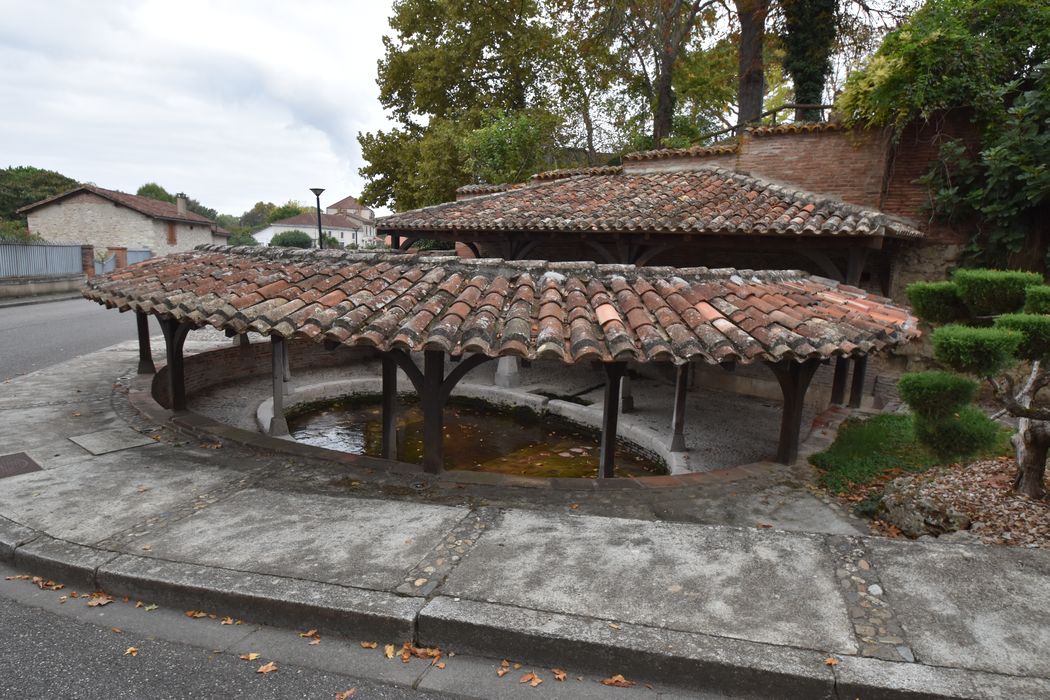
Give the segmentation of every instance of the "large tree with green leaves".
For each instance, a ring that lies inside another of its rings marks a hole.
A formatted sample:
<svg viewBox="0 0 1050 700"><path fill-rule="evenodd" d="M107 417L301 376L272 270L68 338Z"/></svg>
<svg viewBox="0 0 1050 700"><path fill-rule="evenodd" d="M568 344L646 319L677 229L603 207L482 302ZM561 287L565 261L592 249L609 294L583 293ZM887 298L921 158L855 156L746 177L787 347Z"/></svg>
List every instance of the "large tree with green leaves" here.
<svg viewBox="0 0 1050 700"><path fill-rule="evenodd" d="M0 170L0 220L14 220L19 218L17 209L72 189L80 183L55 171L28 166L13 166Z"/></svg>
<svg viewBox="0 0 1050 700"><path fill-rule="evenodd" d="M1036 499L1045 496L1045 467L1050 445L1050 399L1044 391L1050 384L1050 369L1045 365L1050 358L1050 288L1039 273L973 269L956 271L951 281L911 284L906 292L914 309L922 319L939 326L932 335L935 360L955 374L939 371L905 375L900 382L901 396L916 414L916 431L920 440L943 454L966 457L991 444L996 432L984 415L971 405L978 387L971 377L985 381L1005 413L1017 419L1017 431L1012 439L1016 452L1017 472L1013 488Z"/></svg>
<svg viewBox="0 0 1050 700"><path fill-rule="evenodd" d="M160 201L171 203L175 203L177 197L155 182L148 182L138 188L136 195L145 197ZM217 211L200 203L198 200L187 197L187 209L192 212L214 221L219 215Z"/></svg>

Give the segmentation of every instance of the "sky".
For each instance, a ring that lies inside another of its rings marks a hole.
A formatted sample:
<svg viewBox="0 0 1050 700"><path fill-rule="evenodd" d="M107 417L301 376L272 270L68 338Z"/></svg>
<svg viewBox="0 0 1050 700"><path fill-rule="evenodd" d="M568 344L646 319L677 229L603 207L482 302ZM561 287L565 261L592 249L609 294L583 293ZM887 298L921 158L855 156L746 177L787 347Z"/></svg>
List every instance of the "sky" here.
<svg viewBox="0 0 1050 700"><path fill-rule="evenodd" d="M258 201L314 203L310 187L325 187L321 206L361 192L363 181L357 171L363 164L356 134L391 126L378 100L376 74L392 0L241 0L0 0L0 166L29 165L58 171L76 180L129 192L153 180L173 193L181 191L222 213L239 215Z"/></svg>

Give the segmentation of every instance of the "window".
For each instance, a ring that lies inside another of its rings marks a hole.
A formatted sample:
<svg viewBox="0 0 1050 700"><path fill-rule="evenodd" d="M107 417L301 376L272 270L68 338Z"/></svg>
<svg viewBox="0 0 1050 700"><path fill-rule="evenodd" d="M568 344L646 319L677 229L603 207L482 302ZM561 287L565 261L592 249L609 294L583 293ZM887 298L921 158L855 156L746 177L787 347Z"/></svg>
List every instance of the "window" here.
<svg viewBox="0 0 1050 700"><path fill-rule="evenodd" d="M177 245L177 241L176 224L173 222L168 222L167 227L167 245Z"/></svg>

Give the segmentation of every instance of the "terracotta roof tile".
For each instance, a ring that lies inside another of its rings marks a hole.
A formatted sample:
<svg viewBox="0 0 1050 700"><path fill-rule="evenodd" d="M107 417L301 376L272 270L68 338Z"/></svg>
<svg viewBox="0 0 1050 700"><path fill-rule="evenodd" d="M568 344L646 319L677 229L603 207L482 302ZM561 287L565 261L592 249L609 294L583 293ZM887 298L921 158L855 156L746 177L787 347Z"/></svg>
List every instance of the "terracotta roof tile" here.
<svg viewBox="0 0 1050 700"><path fill-rule="evenodd" d="M86 192L91 193L155 219L175 221L208 226L218 235L229 236L229 232L217 226L214 221L193 212L180 213L175 203L160 201L146 197L103 188L90 184L86 184L20 208L17 213L23 214L74 195Z"/></svg>
<svg viewBox="0 0 1050 700"><path fill-rule="evenodd" d="M446 257L202 246L195 251L158 258L90 280L84 295L110 307L140 311L218 328L379 347L537 357L573 362L586 360L697 361L715 362L821 358L877 350L917 337L916 321L907 311L860 290L796 271L715 270L532 261L474 260Z"/></svg>
<svg viewBox="0 0 1050 700"><path fill-rule="evenodd" d="M599 232L634 232L682 234L812 236L874 236L919 237L923 234L909 225L884 213L711 165L700 165L694 169L663 172L578 175L391 215L378 220L377 229L384 232L549 231L584 233Z"/></svg>

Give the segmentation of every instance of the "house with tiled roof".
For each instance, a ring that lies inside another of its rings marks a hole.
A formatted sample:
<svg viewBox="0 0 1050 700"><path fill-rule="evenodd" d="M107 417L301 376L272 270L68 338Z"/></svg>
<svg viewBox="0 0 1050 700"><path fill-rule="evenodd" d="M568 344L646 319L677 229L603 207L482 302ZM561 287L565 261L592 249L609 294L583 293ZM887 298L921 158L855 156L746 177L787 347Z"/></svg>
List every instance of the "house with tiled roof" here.
<svg viewBox="0 0 1050 700"><path fill-rule="evenodd" d="M54 243L92 244L96 249L119 248L148 250L157 255L190 250L201 244L225 243L230 234L210 219L190 211L186 195L179 194L172 203L86 184L19 209L19 214L26 216L30 232Z"/></svg>
<svg viewBox="0 0 1050 700"><path fill-rule="evenodd" d="M348 196L326 207L325 213L330 214L350 216L356 218L371 221L375 218L373 210L360 203L355 197Z"/></svg>
<svg viewBox="0 0 1050 700"><path fill-rule="evenodd" d="M321 227L326 237L332 237L344 246L367 248L375 247L377 241L375 223L372 219L346 213L321 213ZM273 222L263 229L253 234L256 240L263 245L269 245L274 236L287 231L301 231L308 234L316 248L318 227L317 215L315 211L308 211L297 215ZM329 207L328 212L332 211L334 207Z"/></svg>

